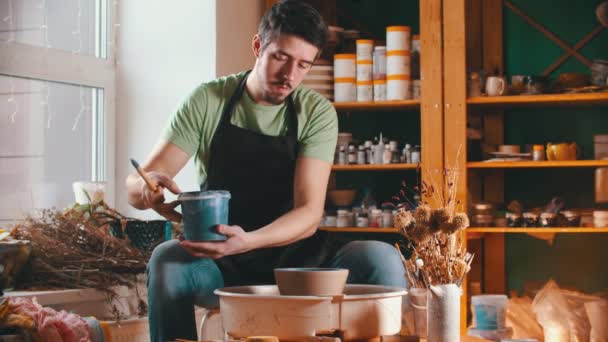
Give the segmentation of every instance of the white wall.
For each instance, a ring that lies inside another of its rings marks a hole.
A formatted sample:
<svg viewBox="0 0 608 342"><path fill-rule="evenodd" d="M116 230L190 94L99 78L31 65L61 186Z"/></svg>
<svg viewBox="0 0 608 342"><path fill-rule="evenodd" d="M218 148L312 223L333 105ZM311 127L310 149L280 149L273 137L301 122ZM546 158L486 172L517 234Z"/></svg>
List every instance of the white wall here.
<svg viewBox="0 0 608 342"><path fill-rule="evenodd" d="M170 4L160 0L130 0L119 2L119 21L117 81L117 109L116 120L117 134L116 151L117 179L116 208L127 215L140 218L158 217L153 211L138 211L128 205L124 180L132 170L127 158L132 157L142 162L155 144L166 121L182 98L197 84L221 76L241 71L252 67L254 62L251 41L265 8L265 0L181 0ZM177 176L176 181L183 191L198 189L192 162Z"/></svg>
<svg viewBox="0 0 608 342"><path fill-rule="evenodd" d="M155 213L149 210L144 212L136 210L128 205L124 180L132 168L128 161L131 156L141 162L145 160L156 142L168 118L182 99L199 83L213 79L215 75L215 48L216 44L215 27L216 2L212 0L182 0L171 2L160 0L130 0L118 2L119 27L118 38L116 109L116 177L117 181L116 206L118 210L130 216L141 218L157 217ZM191 161L183 171L175 179L183 191L198 189Z"/></svg>
<svg viewBox="0 0 608 342"><path fill-rule="evenodd" d="M217 14L216 29L217 35L216 56L217 66L216 68L217 76L222 76L252 68L255 60L252 50L251 44L253 36L257 33L257 27L265 9L265 0L217 0L216 10Z"/></svg>

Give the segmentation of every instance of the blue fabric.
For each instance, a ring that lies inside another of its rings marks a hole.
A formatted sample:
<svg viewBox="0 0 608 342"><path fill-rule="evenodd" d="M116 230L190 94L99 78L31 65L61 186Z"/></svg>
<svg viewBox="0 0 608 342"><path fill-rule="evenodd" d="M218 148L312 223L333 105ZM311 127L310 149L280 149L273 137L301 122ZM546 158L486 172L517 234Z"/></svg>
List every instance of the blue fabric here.
<svg viewBox="0 0 608 342"><path fill-rule="evenodd" d="M172 240L159 245L154 251L148 264L148 300L150 335L152 341L165 341L179 338L197 340L194 310L194 304L207 308L216 308L219 303L218 297L212 293L215 289L224 287L224 281L221 271L213 260L204 258L194 258L181 248L177 240ZM378 241L352 241L340 248L332 259L321 265L325 267L349 268L348 284L371 284L389 286L406 287L405 272L399 253L395 248L387 243Z"/></svg>

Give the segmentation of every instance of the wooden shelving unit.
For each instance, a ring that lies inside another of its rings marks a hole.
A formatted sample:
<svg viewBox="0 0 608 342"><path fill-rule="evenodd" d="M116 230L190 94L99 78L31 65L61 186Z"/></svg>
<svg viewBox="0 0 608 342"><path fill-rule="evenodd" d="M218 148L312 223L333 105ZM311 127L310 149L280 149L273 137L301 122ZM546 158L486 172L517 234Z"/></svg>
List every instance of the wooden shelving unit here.
<svg viewBox="0 0 608 342"><path fill-rule="evenodd" d="M406 170L414 170L420 167L419 164L411 164L402 163L398 164L376 164L354 165L332 165L332 171L383 171Z"/></svg>
<svg viewBox="0 0 608 342"><path fill-rule="evenodd" d="M458 153L459 149L467 145L467 124L474 122L481 131L483 144L496 146L510 142L505 130L509 117L519 115L515 108L584 108L592 106L608 107L608 91L589 93L467 97L467 71L483 71L487 74L516 74L522 70L505 70L505 58L514 55L513 44L509 45L509 51L505 51L505 34L503 30L513 22L502 22L506 16L503 12L513 8L512 2L507 0L452 0L443 2L444 52L444 158L452 164L447 166L461 165L459 182L456 186L457 199L464 203L482 201L494 203L505 203L509 192L504 181L508 169L538 169L543 172L553 169L608 167L608 160L540 161L527 161L467 162L467 153ZM486 271L477 272L473 277L482 282L484 293L506 293L507 283L505 242L507 234L608 234L608 228L556 227L542 228L472 227L465 231L469 239L482 238L475 242L475 247L482 251L476 258L478 262L476 266ZM461 308L461 327L466 330L467 305L466 283ZM515 54L524 59L526 55L544 53L523 48ZM547 68L549 73L560 65L554 63ZM574 114L571 119L579 121L586 118ZM533 116L534 110L526 110L527 115ZM538 110L539 115L547 115L545 110ZM546 139L544 130L538 135ZM482 174L485 169L492 170Z"/></svg>
<svg viewBox="0 0 608 342"><path fill-rule="evenodd" d="M414 110L420 108L420 100L397 100L395 101L369 102L337 102L333 104L337 111L391 111Z"/></svg>
<svg viewBox="0 0 608 342"><path fill-rule="evenodd" d="M595 93L561 94L522 95L504 96L493 96L473 97L467 98L466 103L471 106L489 106L504 107L527 106L570 106L582 106L589 105L608 104L608 92L598 92Z"/></svg>
<svg viewBox="0 0 608 342"><path fill-rule="evenodd" d="M475 162L467 162L467 168L472 169L500 169L523 168L585 168L604 167L608 167L608 160L574 160L570 161L497 161Z"/></svg>
<svg viewBox="0 0 608 342"><path fill-rule="evenodd" d="M323 227L318 230L333 232L354 233L391 233L398 234L399 230L396 228L386 228L368 227L364 228L358 227Z"/></svg>
<svg viewBox="0 0 608 342"><path fill-rule="evenodd" d="M468 234L469 233L574 233L572 234L581 233L608 233L608 228L577 227L557 227L535 228L521 228L499 227L471 227L466 230Z"/></svg>

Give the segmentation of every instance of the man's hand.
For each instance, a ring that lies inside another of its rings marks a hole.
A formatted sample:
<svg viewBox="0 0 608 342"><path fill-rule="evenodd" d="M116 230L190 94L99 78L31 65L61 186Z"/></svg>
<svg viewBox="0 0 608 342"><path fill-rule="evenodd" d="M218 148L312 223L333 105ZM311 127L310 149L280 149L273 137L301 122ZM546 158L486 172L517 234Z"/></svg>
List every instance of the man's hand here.
<svg viewBox="0 0 608 342"><path fill-rule="evenodd" d="M225 256L243 253L253 249L248 233L243 230L240 226L232 225L234 226L223 225L221 224L217 226L217 232L227 236L227 240L221 241L198 242L185 240L180 239L180 245L190 254L195 257L217 259Z"/></svg>
<svg viewBox="0 0 608 342"><path fill-rule="evenodd" d="M147 174L151 180L158 184L156 191L151 191L145 183L142 184L141 193L143 203L147 208L151 208L169 220L176 222L180 222L182 218L181 214L174 209L181 203L176 201L165 203L164 190L167 189L175 194L179 194L181 191L175 182L167 175L160 172L152 171L147 173Z"/></svg>

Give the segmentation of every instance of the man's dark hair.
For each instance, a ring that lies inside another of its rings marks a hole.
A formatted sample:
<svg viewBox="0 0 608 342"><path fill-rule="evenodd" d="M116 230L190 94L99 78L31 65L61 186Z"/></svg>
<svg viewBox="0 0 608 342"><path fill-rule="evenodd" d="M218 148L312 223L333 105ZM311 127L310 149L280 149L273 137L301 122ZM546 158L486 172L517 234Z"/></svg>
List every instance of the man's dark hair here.
<svg viewBox="0 0 608 342"><path fill-rule="evenodd" d="M301 0L283 0L273 5L266 13L259 24L258 31L263 49L281 34L289 34L297 36L301 38L315 46L320 50L323 48L326 42L328 32L327 27L318 11Z"/></svg>

